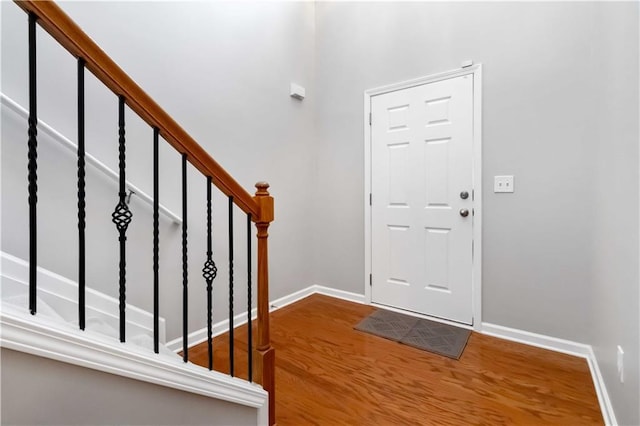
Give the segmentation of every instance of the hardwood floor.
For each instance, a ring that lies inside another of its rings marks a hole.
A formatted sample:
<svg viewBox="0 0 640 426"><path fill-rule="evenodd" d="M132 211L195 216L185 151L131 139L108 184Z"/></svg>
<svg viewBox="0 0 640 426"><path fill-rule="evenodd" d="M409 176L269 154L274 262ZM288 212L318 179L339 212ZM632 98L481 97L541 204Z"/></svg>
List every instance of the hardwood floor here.
<svg viewBox="0 0 640 426"><path fill-rule="evenodd" d="M473 333L460 360L453 360L353 330L354 325L376 308L319 295L314 295L272 313L271 321L273 345L276 350L276 413L278 425L461 425L474 424L497 425L581 425L604 424L587 363L583 359ZM247 326L236 329L236 349L235 362L236 376L247 378L246 346ZM228 335L214 338L216 370L228 372ZM205 343L190 349L190 361L207 366L207 348Z"/></svg>

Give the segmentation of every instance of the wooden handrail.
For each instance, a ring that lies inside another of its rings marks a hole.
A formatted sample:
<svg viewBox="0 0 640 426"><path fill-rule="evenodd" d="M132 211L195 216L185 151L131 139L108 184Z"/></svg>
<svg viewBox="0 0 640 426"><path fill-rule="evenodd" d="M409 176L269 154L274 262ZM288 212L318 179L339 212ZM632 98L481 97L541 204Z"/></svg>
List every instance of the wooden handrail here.
<svg viewBox="0 0 640 426"><path fill-rule="evenodd" d="M60 44L74 56L83 58L86 64L86 68L114 93L125 97L127 105L149 125L158 128L162 137L179 152L187 154L187 160L205 176L210 176L213 182L225 195L234 197L235 204L245 212L251 214L256 222L261 216L260 208L250 194L218 163L166 112L148 95L56 4L51 1L16 0L17 5L27 12L37 16L39 25L45 30Z"/></svg>

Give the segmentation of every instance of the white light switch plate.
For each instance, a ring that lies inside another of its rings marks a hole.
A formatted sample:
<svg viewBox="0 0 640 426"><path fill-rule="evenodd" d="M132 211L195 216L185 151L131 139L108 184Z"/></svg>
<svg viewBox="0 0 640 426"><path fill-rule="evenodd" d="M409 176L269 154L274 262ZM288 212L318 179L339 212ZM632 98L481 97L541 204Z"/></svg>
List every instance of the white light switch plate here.
<svg viewBox="0 0 640 426"><path fill-rule="evenodd" d="M514 178L511 174L510 176L494 176L494 193L514 193Z"/></svg>

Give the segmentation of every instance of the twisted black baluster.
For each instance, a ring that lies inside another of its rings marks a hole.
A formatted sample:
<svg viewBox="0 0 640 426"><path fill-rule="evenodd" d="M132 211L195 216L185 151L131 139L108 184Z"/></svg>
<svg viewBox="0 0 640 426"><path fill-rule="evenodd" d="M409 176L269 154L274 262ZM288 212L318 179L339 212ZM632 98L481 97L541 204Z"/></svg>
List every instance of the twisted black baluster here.
<svg viewBox="0 0 640 426"><path fill-rule="evenodd" d="M154 126L153 153L153 263L154 293L153 301L154 309L154 352L159 354L159 154L158 150L159 140L159 129Z"/></svg>
<svg viewBox="0 0 640 426"><path fill-rule="evenodd" d="M207 334L208 356L208 366L209 370L213 370L213 358L212 335L212 285L213 281L217 275L217 268L212 258L212 217L211 194L212 177L207 177L207 258L202 272L206 282L207 298Z"/></svg>
<svg viewBox="0 0 640 426"><path fill-rule="evenodd" d="M79 301L78 305L79 313L79 329L85 330L85 289L86 285L85 236L86 218L85 185L85 118L84 95L84 75L85 61L80 57L77 62L78 80L78 122L77 173L78 181L77 185L78 189L78 230L79 240L78 281Z"/></svg>
<svg viewBox="0 0 640 426"><path fill-rule="evenodd" d="M187 238L187 155L182 153L182 238L182 256L183 278L183 360L186 364L188 360L188 273Z"/></svg>
<svg viewBox="0 0 640 426"><path fill-rule="evenodd" d="M128 226L132 219L132 214L126 202L126 181L125 170L126 166L125 161L125 100L124 96L119 96L119 201L112 215L112 220L115 224L119 233L120 252L119 271L119 294L120 326L120 341L125 342L125 327L126 323L125 312L126 274L126 231Z"/></svg>
<svg viewBox="0 0 640 426"><path fill-rule="evenodd" d="M247 266L248 288L248 301L247 305L248 319L248 378L249 382L252 382L252 286L251 265L252 261L251 240L251 234L252 216L249 212L247 216Z"/></svg>
<svg viewBox="0 0 640 426"><path fill-rule="evenodd" d="M29 310L33 316L36 312L37 305L36 301L37 297L36 291L37 283L37 171L37 88L36 65L36 22L37 18L34 13L29 13L28 24L29 62L29 106L28 129L28 190L29 194L28 198L29 204Z"/></svg>
<svg viewBox="0 0 640 426"><path fill-rule="evenodd" d="M233 273L233 197L229 195L229 213L228 217L229 225L229 296L229 342L230 374L233 378L234 374L234 309L233 278L234 280Z"/></svg>

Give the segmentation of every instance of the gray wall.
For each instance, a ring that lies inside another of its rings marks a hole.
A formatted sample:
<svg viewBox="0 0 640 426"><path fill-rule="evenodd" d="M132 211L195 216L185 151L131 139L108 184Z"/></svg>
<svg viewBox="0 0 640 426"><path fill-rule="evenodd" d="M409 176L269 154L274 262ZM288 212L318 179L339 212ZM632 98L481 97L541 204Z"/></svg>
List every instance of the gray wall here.
<svg viewBox="0 0 640 426"><path fill-rule="evenodd" d="M594 81L588 72L577 72L573 65L590 57L594 9L592 4L522 3L379 3L317 4L317 91L322 94L317 105L319 196L327 207L321 213L326 219L325 231L316 239L317 257L333 267L315 267L318 283L361 293L363 289L363 200L364 174L362 93L366 89L455 68L467 57L483 64L483 189L484 201L483 258L483 321L581 341L588 340L590 327L583 307L591 305L589 259L592 244L590 232L595 137L592 106L585 98ZM493 194L493 175L515 174L515 194Z"/></svg>
<svg viewBox="0 0 640 426"><path fill-rule="evenodd" d="M2 348L0 352L2 372L1 383L3 391L1 396L2 410L1 423L8 425L174 425L255 425L257 421L256 409L114 375ZM38 381L23 380L34 371L38 371Z"/></svg>
<svg viewBox="0 0 640 426"><path fill-rule="evenodd" d="M483 150L484 208L483 321L594 345L621 424L639 424L638 394L638 5L634 3L278 3L152 3L63 3L64 7L97 42L248 189L256 180L269 179L276 199L276 220L270 233L272 299L315 283L362 294L364 259L362 92L369 88L456 68L464 58L484 63ZM74 158L53 148L42 138L41 228L44 240L58 242L53 248L41 247L42 265L74 279L74 218L62 207L74 204ZM3 111L2 156L2 249L26 258L26 195L21 183L26 179L24 156L25 125ZM50 77L40 79L42 117L74 139L74 61L41 34L39 56ZM115 203L115 186L90 174L91 284L115 295L116 237L107 217ZM26 19L13 3L2 2L2 90L26 105ZM115 168L116 99L90 79L88 150ZM148 208L134 203L135 220L129 237L143 247L130 253L130 301L149 309L151 221ZM164 220L162 233L163 285L162 311L169 319L169 338L177 336L180 298L179 230ZM204 185L196 173L190 173L190 276L197 281L204 258ZM150 192L150 131L133 118L128 126L130 163L146 165L130 170L130 179ZM161 199L175 211L179 211L179 158L168 149L162 152ZM226 201L218 196L216 206L220 283L226 280ZM202 282L192 281L192 330L203 326ZM515 174L516 192L510 195L492 193L493 175ZM618 385L615 372L615 348L619 343L626 350L626 382ZM307 86L307 98L302 104L287 97L290 80ZM238 214L238 251L244 238L243 221ZM242 280L244 257L237 254L238 280ZM218 287L215 300L226 301L226 290ZM236 309L244 307L243 297L238 295Z"/></svg>
<svg viewBox="0 0 640 426"><path fill-rule="evenodd" d="M457 68L465 58L483 64L483 321L579 342L594 343L621 424L638 424L638 173L638 4L536 2L532 3L480 3L437 2L431 3L320 3L316 4L317 176L318 222L323 224L323 231L315 234L315 283L362 294L364 266L363 225L363 123L362 94L366 89ZM615 350L618 343L626 349L628 376L624 385L618 385L615 373ZM515 174L515 194L493 194L493 175Z"/></svg>
<svg viewBox="0 0 640 426"><path fill-rule="evenodd" d="M638 92L638 30L639 10L637 5L612 5L598 4L597 12L603 25L597 27L597 34L593 46L594 51L602 52L594 63L594 70L598 78L598 84L594 86L597 96L598 143L595 150L596 162L594 189L596 199L593 205L594 219L592 230L594 237L594 248L592 270L594 281L594 326L592 343L620 424L640 424L639 405L640 354L639 345L640 322L638 260L638 170L639 113ZM616 361L616 345L621 345L625 352L625 381L622 385L618 379Z"/></svg>
<svg viewBox="0 0 640 426"><path fill-rule="evenodd" d="M275 298L291 293L311 282L311 249L306 240L309 213L313 138L313 3L157 2L63 2L61 7L127 72L252 194L256 181L267 180L276 199L276 220L270 231L271 296ZM77 278L75 155L60 148L40 131L39 222L39 265L73 279ZM26 121L3 108L2 151L2 249L22 258L27 258ZM117 201L117 186L89 167L88 182L88 285L113 296L117 295L117 232L109 217ZM58 46L44 31L38 30L39 88L39 117L72 140L76 141L75 60ZM206 252L205 225L205 178L190 169L189 190L190 331L205 327L205 284L201 274ZM150 207L134 199L131 207L135 216L128 232L128 301L147 310L152 309L152 220ZM27 17L14 3L2 1L2 91L26 107L27 103ZM88 74L87 79L87 151L117 170L117 99ZM180 229L161 216L161 314L167 318L168 339L181 336L181 262ZM127 115L127 176L133 183L152 194L151 151L152 131L128 110ZM214 256L219 272L215 293L214 320L227 317L227 199L214 193ZM160 201L180 215L180 156L167 145L161 151ZM246 311L246 295L241 284L246 282L246 218L238 209L235 215L236 312ZM302 103L289 97L289 84L292 80L306 87L308 98Z"/></svg>

